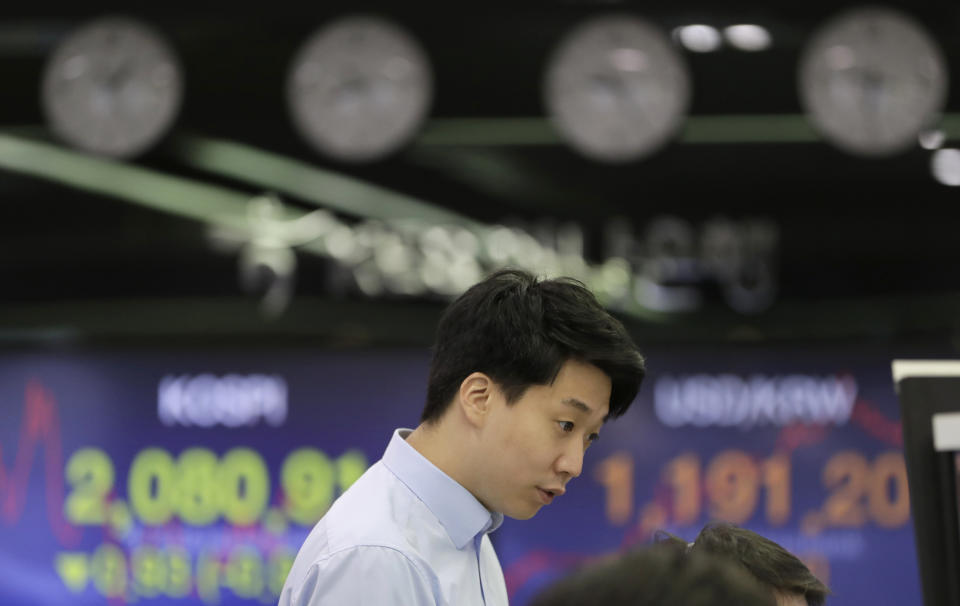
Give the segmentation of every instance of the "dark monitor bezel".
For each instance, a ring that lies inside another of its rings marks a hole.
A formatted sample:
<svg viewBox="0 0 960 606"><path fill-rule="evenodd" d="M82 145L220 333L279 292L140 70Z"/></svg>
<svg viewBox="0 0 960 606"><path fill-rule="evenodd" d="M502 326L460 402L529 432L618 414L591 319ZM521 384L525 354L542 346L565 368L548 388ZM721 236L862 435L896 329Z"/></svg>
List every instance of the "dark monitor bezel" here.
<svg viewBox="0 0 960 606"><path fill-rule="evenodd" d="M960 531L958 527L958 501L955 459L956 452L939 452L935 449L933 433L933 418L936 413L960 412L960 376L898 375L894 366L902 417L904 446L917 556L925 606L955 606L960 603ZM949 393L956 393L956 397L948 397Z"/></svg>

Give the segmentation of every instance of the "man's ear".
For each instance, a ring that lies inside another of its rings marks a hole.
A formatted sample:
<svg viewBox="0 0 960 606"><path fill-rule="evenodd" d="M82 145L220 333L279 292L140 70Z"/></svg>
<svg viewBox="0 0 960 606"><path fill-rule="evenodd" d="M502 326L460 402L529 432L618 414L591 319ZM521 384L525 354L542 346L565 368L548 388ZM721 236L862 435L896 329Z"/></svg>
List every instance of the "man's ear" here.
<svg viewBox="0 0 960 606"><path fill-rule="evenodd" d="M463 414L470 423L476 426L482 426L487 418L497 391L497 386L489 376L480 372L473 372L462 381L458 394L458 403Z"/></svg>

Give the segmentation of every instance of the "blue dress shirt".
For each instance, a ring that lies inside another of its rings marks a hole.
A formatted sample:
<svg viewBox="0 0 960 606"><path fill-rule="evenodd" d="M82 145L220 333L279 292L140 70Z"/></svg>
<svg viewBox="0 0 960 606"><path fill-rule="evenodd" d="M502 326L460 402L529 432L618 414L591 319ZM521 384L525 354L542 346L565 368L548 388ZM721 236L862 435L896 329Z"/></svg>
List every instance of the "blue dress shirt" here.
<svg viewBox="0 0 960 606"><path fill-rule="evenodd" d="M382 459L369 468L334 504L313 529L298 553L280 596L279 606L347 605L352 606L498 606L508 604L503 574L488 534L501 525L503 514L488 511L470 492L431 463L405 441L410 429L396 429Z"/></svg>

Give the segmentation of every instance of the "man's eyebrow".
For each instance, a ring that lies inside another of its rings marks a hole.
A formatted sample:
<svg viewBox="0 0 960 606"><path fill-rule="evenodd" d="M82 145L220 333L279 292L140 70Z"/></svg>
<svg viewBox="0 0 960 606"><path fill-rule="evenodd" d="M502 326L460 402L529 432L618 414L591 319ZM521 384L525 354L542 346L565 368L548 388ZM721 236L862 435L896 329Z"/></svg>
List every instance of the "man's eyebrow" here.
<svg viewBox="0 0 960 606"><path fill-rule="evenodd" d="M587 404L575 398L566 398L561 402L564 404L575 408L587 414L591 414L592 410Z"/></svg>
<svg viewBox="0 0 960 606"><path fill-rule="evenodd" d="M570 406L586 414L590 414L592 412L592 408L582 401L578 399L570 397L572 398L567 398L562 401L563 404ZM606 423L609 418L609 414L602 419L602 423Z"/></svg>

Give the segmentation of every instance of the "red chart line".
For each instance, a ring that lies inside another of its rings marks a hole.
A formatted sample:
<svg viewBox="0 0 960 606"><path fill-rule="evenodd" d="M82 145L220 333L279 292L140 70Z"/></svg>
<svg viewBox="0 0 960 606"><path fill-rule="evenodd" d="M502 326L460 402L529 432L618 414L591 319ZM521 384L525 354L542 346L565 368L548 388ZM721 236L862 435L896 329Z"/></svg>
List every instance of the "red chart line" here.
<svg viewBox="0 0 960 606"><path fill-rule="evenodd" d="M9 526L19 521L27 500L28 483L38 449L43 447L46 510L49 522L54 534L63 545L72 546L80 540L80 530L68 524L63 516L64 488L62 447L59 416L56 402L51 392L38 381L32 379L25 389L24 412L19 433L17 450L11 471L7 471L2 459L3 446L0 442L0 517Z"/></svg>

